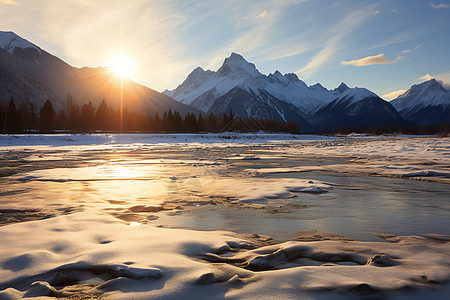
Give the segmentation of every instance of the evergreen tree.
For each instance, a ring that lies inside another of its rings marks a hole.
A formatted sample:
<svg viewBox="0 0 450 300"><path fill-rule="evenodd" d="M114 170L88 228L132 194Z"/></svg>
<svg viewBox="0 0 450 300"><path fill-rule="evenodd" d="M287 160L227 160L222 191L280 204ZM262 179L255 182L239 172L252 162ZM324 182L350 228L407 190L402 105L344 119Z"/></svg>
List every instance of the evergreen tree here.
<svg viewBox="0 0 450 300"><path fill-rule="evenodd" d="M82 124L81 128L84 132L91 131L93 130L95 122L94 118L95 116L95 109L91 100L87 103L83 104L81 111L81 118Z"/></svg>
<svg viewBox="0 0 450 300"><path fill-rule="evenodd" d="M6 133L5 127L6 115L6 109L4 105L2 104L0 104L0 128L1 128L0 132L5 133ZM0 101L1 103L1 99Z"/></svg>
<svg viewBox="0 0 450 300"><path fill-rule="evenodd" d="M40 110L39 115L39 127L41 132L48 132L54 130L55 116L55 112L53 106L50 101L48 98Z"/></svg>
<svg viewBox="0 0 450 300"><path fill-rule="evenodd" d="M189 112L185 117L183 121L183 131L187 132L191 132L193 131L193 127L191 115Z"/></svg>
<svg viewBox="0 0 450 300"><path fill-rule="evenodd" d="M6 113L4 127L4 132L7 133L18 133L22 132L24 127L23 124L23 120L22 116L21 111L17 109L16 105L12 97L11 97Z"/></svg>
<svg viewBox="0 0 450 300"><path fill-rule="evenodd" d="M95 113L95 123L97 124L96 129L105 130L107 130L109 126L108 121L110 117L110 113L109 108L104 98L98 107Z"/></svg>
<svg viewBox="0 0 450 300"><path fill-rule="evenodd" d="M173 113L172 126L172 131L176 132L180 132L183 131L183 120L181 116L178 111L176 111Z"/></svg>
<svg viewBox="0 0 450 300"><path fill-rule="evenodd" d="M79 105L75 103L70 93L67 97L68 118L68 127L72 132L76 132L79 131L81 126L80 109Z"/></svg>
<svg viewBox="0 0 450 300"><path fill-rule="evenodd" d="M156 112L152 120L152 125L151 123L150 130L153 131L162 131L162 121L160 116L158 112Z"/></svg>
<svg viewBox="0 0 450 300"><path fill-rule="evenodd" d="M61 110L56 117L55 122L55 127L56 129L67 130L68 128L68 120L64 111L65 110Z"/></svg>
<svg viewBox="0 0 450 300"><path fill-rule="evenodd" d="M34 104L35 103L29 102L28 108L27 119L26 125L25 125L27 130L37 129L38 127L39 119L38 121L38 116L36 112L36 108Z"/></svg>
<svg viewBox="0 0 450 300"><path fill-rule="evenodd" d="M201 132L205 131L205 123L201 113L200 112L197 122L197 126L196 130L197 132Z"/></svg>

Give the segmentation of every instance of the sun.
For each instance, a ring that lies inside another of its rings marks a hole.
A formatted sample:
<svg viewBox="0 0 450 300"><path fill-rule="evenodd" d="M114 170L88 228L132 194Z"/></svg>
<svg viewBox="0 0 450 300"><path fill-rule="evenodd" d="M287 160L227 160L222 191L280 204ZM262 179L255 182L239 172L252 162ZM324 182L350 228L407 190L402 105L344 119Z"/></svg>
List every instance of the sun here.
<svg viewBox="0 0 450 300"><path fill-rule="evenodd" d="M110 59L106 62L103 65L110 68L112 72L118 76L124 78L122 77L128 78L132 77L134 72L134 64L133 60L129 57L125 55L119 54L113 54L115 55L111 55Z"/></svg>

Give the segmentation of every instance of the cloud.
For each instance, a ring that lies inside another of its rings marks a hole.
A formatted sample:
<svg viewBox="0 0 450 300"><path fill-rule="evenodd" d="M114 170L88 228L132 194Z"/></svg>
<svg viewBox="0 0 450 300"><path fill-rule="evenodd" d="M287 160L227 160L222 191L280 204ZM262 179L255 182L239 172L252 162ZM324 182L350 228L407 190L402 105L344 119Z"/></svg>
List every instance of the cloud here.
<svg viewBox="0 0 450 300"><path fill-rule="evenodd" d="M400 95L406 92L406 90L396 90L398 91L394 91L390 93L388 93L382 96L381 98L386 100L388 101L392 100L396 98Z"/></svg>
<svg viewBox="0 0 450 300"><path fill-rule="evenodd" d="M287 42L287 44L279 45L268 49L267 53L267 57L266 61L275 60L286 58L304 53L313 49L313 45L309 43L305 43L298 45L291 46L285 47L291 43Z"/></svg>
<svg viewBox="0 0 450 300"><path fill-rule="evenodd" d="M329 60L334 55L338 48L338 38L331 40L328 45L319 52L310 60L308 64L299 70L294 73L299 73L303 79L307 79L308 78L319 69L319 67Z"/></svg>
<svg viewBox="0 0 450 300"><path fill-rule="evenodd" d="M243 1L229 2L238 10L234 13L232 7L229 12L234 15L234 20L236 24L232 25L234 32L234 38L228 45L227 49L223 49L219 52L224 53L236 52L243 54L265 48L269 48L279 43L279 37L283 32L273 30L275 26L283 17L284 13L286 13L292 5L297 5L310 0L281 0L277 1L268 0L264 1L257 1L256 4L249 1ZM242 11L245 4L245 11L250 11L249 16L242 15ZM264 10L260 12L263 6Z"/></svg>
<svg viewBox="0 0 450 300"><path fill-rule="evenodd" d="M258 17L262 19L266 18L267 16L267 10L265 10L261 12Z"/></svg>
<svg viewBox="0 0 450 300"><path fill-rule="evenodd" d="M422 45L418 45L416 46L412 49L406 49L401 51L401 53L405 53L416 52L418 48L419 49L421 46L422 48Z"/></svg>
<svg viewBox="0 0 450 300"><path fill-rule="evenodd" d="M436 78L430 75L431 74L427 74L423 76L418 78L420 80L428 81L429 80L434 79Z"/></svg>
<svg viewBox="0 0 450 300"><path fill-rule="evenodd" d="M450 4L443 4L445 3L436 4L432 2L430 2L430 6L435 9L443 9L450 8Z"/></svg>
<svg viewBox="0 0 450 300"><path fill-rule="evenodd" d="M18 4L16 1L12 0L0 0L0 6L1 4L8 5L18 5Z"/></svg>
<svg viewBox="0 0 450 300"><path fill-rule="evenodd" d="M450 90L450 72L446 73L442 73L437 75L436 77L443 85L447 90Z"/></svg>
<svg viewBox="0 0 450 300"><path fill-rule="evenodd" d="M342 61L341 64L343 65L364 66L380 64L392 64L400 61L404 59L404 57L403 56L399 56L395 59L394 60L390 60L386 57L385 57L383 53L379 53L381 54L370 56L356 60L346 61Z"/></svg>
<svg viewBox="0 0 450 300"><path fill-rule="evenodd" d="M375 16L379 14L380 13L380 9L379 11L378 9L374 11L373 14Z"/></svg>
<svg viewBox="0 0 450 300"><path fill-rule="evenodd" d="M312 57L310 61L302 68L296 71L297 74L304 79L306 79L313 75L319 68L327 62L333 59L335 54L342 48L342 40L372 15L373 9L370 7L361 10L357 10L347 15L340 23L336 24L330 32L331 37L326 42L324 47Z"/></svg>

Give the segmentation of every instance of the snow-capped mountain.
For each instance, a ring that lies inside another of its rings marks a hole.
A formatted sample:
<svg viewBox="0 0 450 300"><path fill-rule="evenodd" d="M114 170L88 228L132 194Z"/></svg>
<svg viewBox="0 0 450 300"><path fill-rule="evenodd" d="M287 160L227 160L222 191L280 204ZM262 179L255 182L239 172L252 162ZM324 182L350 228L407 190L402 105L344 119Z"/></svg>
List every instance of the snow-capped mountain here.
<svg viewBox="0 0 450 300"><path fill-rule="evenodd" d="M434 79L431 79L420 84L414 85L403 94L390 102L399 112L405 120L418 124L431 124L450 123L450 91L446 90L439 82Z"/></svg>
<svg viewBox="0 0 450 300"><path fill-rule="evenodd" d="M208 70L206 71L199 67L190 73L185 81L175 89L171 91L164 91L165 94L185 104L190 105L207 113L213 105L214 100L224 95L233 89L238 87L254 95L260 95L262 92L270 95L277 99L291 104L301 111L302 114L311 115L321 107L335 99L337 95L320 86L309 87L294 74L287 74L283 75L278 71L267 76L260 73L256 68L254 64L247 62L240 54L232 53L229 57L225 59L223 65L215 72Z"/></svg>
<svg viewBox="0 0 450 300"><path fill-rule="evenodd" d="M299 122L301 130L320 129L327 128L332 130L346 126L377 126L389 124L400 124L403 120L389 103L381 99L374 93L364 88L350 88L344 83L334 90L328 90L318 83L309 87L294 74L290 73L282 75L278 70L268 76L261 74L252 63L247 62L241 55L233 53L225 59L223 64L216 72L208 70L206 71L199 67L192 71L183 83L173 90L163 92L176 100L194 107L206 113L220 114L232 110L235 115L241 117L273 118L279 120L293 120Z"/></svg>
<svg viewBox="0 0 450 300"><path fill-rule="evenodd" d="M12 32L0 32L0 102L5 102L12 98L18 106L28 109L31 104L37 111L42 105L49 98L56 110L66 108L68 95L71 95L76 104L92 101L96 104L104 99L113 107L119 107L120 99L120 79L116 77L106 68L75 68L24 39ZM129 80L124 81L124 91L125 107L129 110L142 110L152 112L156 111L162 113L170 108L181 113L198 112L193 108L180 103L163 94Z"/></svg>
<svg viewBox="0 0 450 300"><path fill-rule="evenodd" d="M317 111L312 119L312 124L317 128L321 130L336 130L343 127L362 127L366 128L381 127L391 125L398 126L405 125L405 122L393 106L388 102L380 98L374 93L364 88L350 88L342 82L341 85L332 91L339 97L330 103L324 106Z"/></svg>
<svg viewBox="0 0 450 300"><path fill-rule="evenodd" d="M371 92L365 89L358 89L355 95L349 93L345 93L339 98L333 101L316 112L313 119L314 121L313 125L320 130L333 131L345 127L354 128L358 127L369 128L391 126L401 126L406 125L404 120L392 105L388 102L380 98Z"/></svg>

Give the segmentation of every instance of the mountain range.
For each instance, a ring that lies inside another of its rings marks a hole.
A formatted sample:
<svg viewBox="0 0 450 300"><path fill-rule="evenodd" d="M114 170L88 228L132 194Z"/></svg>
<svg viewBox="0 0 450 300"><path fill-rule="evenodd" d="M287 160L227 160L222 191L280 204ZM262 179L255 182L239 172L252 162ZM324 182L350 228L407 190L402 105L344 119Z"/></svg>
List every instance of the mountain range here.
<svg viewBox="0 0 450 300"><path fill-rule="evenodd" d="M364 88L349 88L345 83L341 83L339 87L331 90L326 89L319 83L309 86L292 73L282 74L278 71L268 75L261 74L252 63L247 62L240 54L232 53L217 71L205 70L199 67L193 70L177 88L171 91L167 90L162 92L182 103L189 105L206 113L216 114L232 110L235 115L243 118L250 117L270 118L286 121L292 120L298 122L303 131L332 131L344 127L364 127L368 128L390 126L413 126L417 124L423 125L450 122L449 103L448 98L450 94L440 83L433 79L418 85L411 87L409 91L390 102L384 100L372 92Z"/></svg>
<svg viewBox="0 0 450 300"><path fill-rule="evenodd" d="M390 102L386 101L367 89L363 88L350 88L343 82L336 89L328 90L319 83L309 86L292 73L282 74L278 71L268 75L261 74L253 63L246 61L240 54L232 53L223 63L217 71L205 70L200 67L195 68L177 88L161 93L127 79L123 79L123 93L127 109L162 113L170 108L184 114L188 113L219 114L232 112L235 117L273 119L281 121L294 121L300 124L301 131L334 131L343 127L363 127L408 126L450 123L450 92L434 79L413 86L406 92ZM121 80L107 68L75 68L31 43L11 32L0 32L0 102L7 102L12 96L16 102L24 104L31 103L38 108L49 98L57 110L66 108L68 94L79 103L92 101L96 104L105 99L114 107L119 107Z"/></svg>

